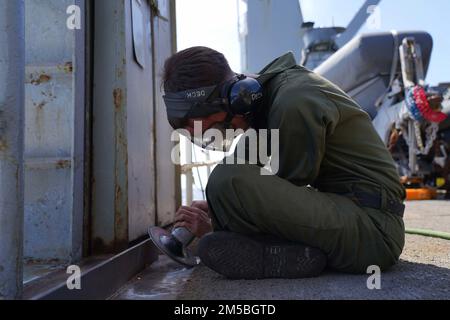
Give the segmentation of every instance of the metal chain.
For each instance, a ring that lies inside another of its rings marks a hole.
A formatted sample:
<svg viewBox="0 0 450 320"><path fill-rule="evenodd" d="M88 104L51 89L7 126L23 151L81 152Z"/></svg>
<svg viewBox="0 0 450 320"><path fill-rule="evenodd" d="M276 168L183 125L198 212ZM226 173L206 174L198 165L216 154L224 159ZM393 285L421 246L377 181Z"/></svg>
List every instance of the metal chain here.
<svg viewBox="0 0 450 320"><path fill-rule="evenodd" d="M427 127L426 132L427 142L422 154L425 155L427 155L430 151L434 144L435 140L436 140L439 129L439 125L436 123L432 123Z"/></svg>

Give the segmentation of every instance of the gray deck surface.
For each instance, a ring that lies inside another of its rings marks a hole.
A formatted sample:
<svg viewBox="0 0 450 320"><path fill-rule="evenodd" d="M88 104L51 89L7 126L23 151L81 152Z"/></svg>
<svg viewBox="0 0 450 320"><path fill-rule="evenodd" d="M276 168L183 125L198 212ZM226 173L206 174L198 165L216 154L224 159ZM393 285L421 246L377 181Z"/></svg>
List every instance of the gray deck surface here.
<svg viewBox="0 0 450 320"><path fill-rule="evenodd" d="M112 299L173 299L192 300L227 299L365 299L450 299L450 241L413 235L407 235L405 249L398 265L381 275L381 290L368 290L367 285L368 275L350 275L331 272L327 272L318 278L310 279L284 280L230 281L203 266L189 270L185 269L163 257L137 277L115 295ZM405 220L406 227L428 229L450 232L450 201L427 201L425 202L408 202Z"/></svg>

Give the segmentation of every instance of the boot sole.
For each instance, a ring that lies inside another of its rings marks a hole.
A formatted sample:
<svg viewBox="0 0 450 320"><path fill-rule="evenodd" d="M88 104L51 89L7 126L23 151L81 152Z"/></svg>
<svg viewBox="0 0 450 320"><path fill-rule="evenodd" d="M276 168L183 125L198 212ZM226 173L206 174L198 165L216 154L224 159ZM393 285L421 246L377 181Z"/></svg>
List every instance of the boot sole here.
<svg viewBox="0 0 450 320"><path fill-rule="evenodd" d="M324 253L317 249L296 243L287 242L273 239L267 239L261 240L230 232L216 232L205 236L200 241L198 245L198 253L201 260L207 267L228 278L233 279L247 279L249 280L271 278L283 278L287 279L316 277L323 271L326 266L326 257Z"/></svg>

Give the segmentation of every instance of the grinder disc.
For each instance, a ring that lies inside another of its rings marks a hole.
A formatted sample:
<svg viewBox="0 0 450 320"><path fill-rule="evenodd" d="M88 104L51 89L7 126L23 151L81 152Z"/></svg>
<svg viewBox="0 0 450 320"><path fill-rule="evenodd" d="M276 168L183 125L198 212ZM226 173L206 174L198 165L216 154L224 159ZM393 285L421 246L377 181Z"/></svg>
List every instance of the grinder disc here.
<svg viewBox="0 0 450 320"><path fill-rule="evenodd" d="M168 231L159 227L150 227L148 232L151 239L157 248L159 249L166 255L173 260L185 266L189 267L193 267L199 264L199 258L192 255L191 251L188 249L183 247L182 243L172 236L172 234Z"/></svg>

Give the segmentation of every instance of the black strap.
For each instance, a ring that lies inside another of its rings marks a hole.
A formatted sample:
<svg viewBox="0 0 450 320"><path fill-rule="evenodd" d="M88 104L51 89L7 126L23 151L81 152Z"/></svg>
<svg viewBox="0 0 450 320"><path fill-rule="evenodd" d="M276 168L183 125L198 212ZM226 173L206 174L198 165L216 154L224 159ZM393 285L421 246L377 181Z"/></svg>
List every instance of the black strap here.
<svg viewBox="0 0 450 320"><path fill-rule="evenodd" d="M348 197L361 207L366 207L375 209L380 210L384 210L392 214L397 215L403 218L405 209L405 205L401 201L392 199L386 199L386 202L383 206L383 201L381 193L375 194L377 193L370 193L358 190L354 190L353 192L349 193L337 193Z"/></svg>
<svg viewBox="0 0 450 320"><path fill-rule="evenodd" d="M383 207L381 194L372 194L359 191L355 191L354 194L357 202L363 207L367 207L380 210L384 210L392 214L398 215L403 218L404 214L405 206L404 204L398 201L392 199L388 199Z"/></svg>

